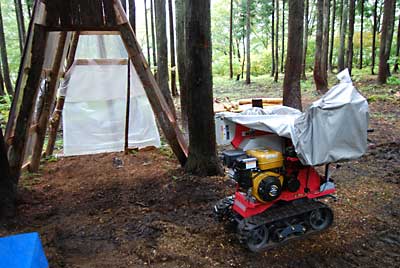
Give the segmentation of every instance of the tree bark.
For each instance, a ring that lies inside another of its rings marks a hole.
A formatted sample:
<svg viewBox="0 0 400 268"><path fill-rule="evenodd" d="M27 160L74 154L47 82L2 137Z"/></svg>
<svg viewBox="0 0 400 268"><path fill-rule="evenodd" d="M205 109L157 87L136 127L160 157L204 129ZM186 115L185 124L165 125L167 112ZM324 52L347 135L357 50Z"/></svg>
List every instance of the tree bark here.
<svg viewBox="0 0 400 268"><path fill-rule="evenodd" d="M136 5L135 0L129 0L129 21L134 31L136 32Z"/></svg>
<svg viewBox="0 0 400 268"><path fill-rule="evenodd" d="M15 180L11 176L9 164L7 156L7 151L6 144L4 139L2 130L2 126L0 124L0 171L1 169L0 176L0 219L13 217L15 214L15 207L17 191L17 184Z"/></svg>
<svg viewBox="0 0 400 268"><path fill-rule="evenodd" d="M155 66L154 71L156 71L157 63L157 58L156 56L157 52L155 34L155 26L154 19L155 15L154 8L154 0L150 0L150 7L151 23L151 27L152 45L153 58L154 68Z"/></svg>
<svg viewBox="0 0 400 268"><path fill-rule="evenodd" d="M279 44L279 0L275 0L276 23L275 36L275 63L274 82L276 82L278 81L279 71L279 48L278 50Z"/></svg>
<svg viewBox="0 0 400 268"><path fill-rule="evenodd" d="M281 55L280 68L280 72L283 73L284 69L284 62L285 44L285 6L286 0L282 0L282 29L281 46Z"/></svg>
<svg viewBox="0 0 400 268"><path fill-rule="evenodd" d="M327 79L328 62L329 50L329 35L330 15L330 0L324 0L323 11L323 41L321 49L322 50L322 54L321 65L323 74L326 76L326 81Z"/></svg>
<svg viewBox="0 0 400 268"><path fill-rule="evenodd" d="M324 6L324 0L317 0L317 24L316 33L315 50L314 73L314 80L316 85L317 93L321 94L327 91L327 77L326 68L324 68L323 54L323 40L324 18L323 14Z"/></svg>
<svg viewBox="0 0 400 268"><path fill-rule="evenodd" d="M378 82L381 84L386 84L388 76L390 76L390 69L388 61L390 57L391 45L393 37L395 8L396 4L395 0L386 0L384 4L384 9L382 25L381 37L380 42L379 65Z"/></svg>
<svg viewBox="0 0 400 268"><path fill-rule="evenodd" d="M372 54L371 58L372 58L371 69L371 73L372 75L376 74L374 72L376 56L376 41L377 23L377 14L378 4L378 0L375 0L374 6L373 17L373 31L372 50Z"/></svg>
<svg viewBox="0 0 400 268"><path fill-rule="evenodd" d="M4 28L2 15L1 4L0 2L0 47L3 75L5 86L6 89L9 95L13 95L14 91L12 83L10 77L10 72L8 62L8 58L6 45L6 41L4 33Z"/></svg>
<svg viewBox="0 0 400 268"><path fill-rule="evenodd" d="M247 4L246 11L247 15L246 16L246 45L247 49L246 62L246 84L250 84L251 80L250 74L251 68L251 51L250 47L251 23L251 17L250 19L251 13L250 8L251 4L251 0L247 0Z"/></svg>
<svg viewBox="0 0 400 268"><path fill-rule="evenodd" d="M230 75L230 79L233 79L233 0L230 0L230 18L229 37L229 63Z"/></svg>
<svg viewBox="0 0 400 268"><path fill-rule="evenodd" d="M340 45L338 55L338 70L339 72L345 69L345 62L344 58L345 52L345 41L346 37L347 21L347 1L349 0L341 0L341 17L340 36Z"/></svg>
<svg viewBox="0 0 400 268"><path fill-rule="evenodd" d="M1 61L0 62L0 96L4 96L6 92L4 86L4 79L2 73L3 73Z"/></svg>
<svg viewBox="0 0 400 268"><path fill-rule="evenodd" d="M148 0L144 0L145 18L145 33L146 37L147 55L147 60L149 64L150 67L151 65L150 46L149 35L148 18L147 1Z"/></svg>
<svg viewBox="0 0 400 268"><path fill-rule="evenodd" d="M354 29L355 19L355 0L349 0L349 25L348 36L347 59L347 67L348 69L350 74L351 74L353 65L353 53L354 55L353 46Z"/></svg>
<svg viewBox="0 0 400 268"><path fill-rule="evenodd" d="M216 142L213 103L212 76L212 58L211 35L210 0L192 0L186 2L186 29L187 37L186 39L188 88L189 138L190 142L188 159L185 168L187 172L199 175L218 175L222 174L222 169L216 153Z"/></svg>
<svg viewBox="0 0 400 268"><path fill-rule="evenodd" d="M302 50L304 39L303 41L304 7L304 0L289 0L288 30L287 51L284 80L283 85L283 105L302 110L301 97L301 90L300 81L302 69L303 49Z"/></svg>
<svg viewBox="0 0 400 268"><path fill-rule="evenodd" d="M174 19L172 0L168 0L169 28L169 33L170 39L169 37L170 45L170 51L171 77L171 88L172 94L175 98L178 94L176 82L176 65L175 52L175 48Z"/></svg>
<svg viewBox="0 0 400 268"><path fill-rule="evenodd" d="M302 74L302 80L307 80L306 74L307 62L307 54L308 44L309 20L309 0L305 0L304 24L303 41L303 55Z"/></svg>
<svg viewBox="0 0 400 268"><path fill-rule="evenodd" d="M14 0L16 16L18 29L19 38L19 42L20 50L21 54L22 54L25 42L26 36L25 24L23 11L22 4L21 0Z"/></svg>
<svg viewBox="0 0 400 268"><path fill-rule="evenodd" d="M399 60L400 50L400 17L399 15L398 28L397 34L396 51L396 55L397 59L394 67L394 72L397 73L399 69L399 63L398 65Z"/></svg>
<svg viewBox="0 0 400 268"><path fill-rule="evenodd" d="M361 21L360 38L360 46L359 63L359 69L362 69L363 67L363 40L364 22L364 0L360 0L361 10L360 9L361 15Z"/></svg>
<svg viewBox="0 0 400 268"><path fill-rule="evenodd" d="M330 44L329 52L328 69L331 72L333 72L333 55L334 45L335 29L336 11L336 0L333 0L332 9L331 29Z"/></svg>
<svg viewBox="0 0 400 268"><path fill-rule="evenodd" d="M187 106L187 96L186 75L186 71L185 62L186 58L185 35L186 37L185 28L185 0L175 0L176 22L176 34L177 40L176 44L177 54L177 61L179 84L180 96L181 110L181 114L182 126L186 133L188 129Z"/></svg>
<svg viewBox="0 0 400 268"><path fill-rule="evenodd" d="M155 9L157 44L157 80L160 88L169 106L175 117L176 117L175 109L169 86L168 80L169 76L168 71L168 44L166 30L166 4L165 0L155 0Z"/></svg>
<svg viewBox="0 0 400 268"><path fill-rule="evenodd" d="M272 64L271 77L274 77L275 73L275 36L275 0L272 0L272 12L271 17L272 15L272 20L271 24L272 26L271 33L272 47L271 45L272 51L271 49L272 55L271 53L272 59Z"/></svg>

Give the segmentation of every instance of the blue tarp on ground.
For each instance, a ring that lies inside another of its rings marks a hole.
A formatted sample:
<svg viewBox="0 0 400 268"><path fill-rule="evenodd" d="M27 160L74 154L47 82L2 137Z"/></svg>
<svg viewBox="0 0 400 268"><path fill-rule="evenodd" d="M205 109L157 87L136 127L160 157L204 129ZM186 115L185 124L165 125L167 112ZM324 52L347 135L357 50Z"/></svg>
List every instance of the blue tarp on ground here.
<svg viewBox="0 0 400 268"><path fill-rule="evenodd" d="M48 268L49 266L41 243L40 238L38 233L27 233L0 238L0 268Z"/></svg>

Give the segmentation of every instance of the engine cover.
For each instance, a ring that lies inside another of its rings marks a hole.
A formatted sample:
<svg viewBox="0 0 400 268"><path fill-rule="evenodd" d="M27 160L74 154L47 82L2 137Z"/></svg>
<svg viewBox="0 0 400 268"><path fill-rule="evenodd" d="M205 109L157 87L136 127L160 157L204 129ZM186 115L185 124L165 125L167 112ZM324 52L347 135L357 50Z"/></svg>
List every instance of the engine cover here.
<svg viewBox="0 0 400 268"><path fill-rule="evenodd" d="M255 150L250 150L246 151L246 154L257 159L259 169L262 170L267 170L279 168L283 167L284 159L282 153L278 151L267 149L253 149Z"/></svg>
<svg viewBox="0 0 400 268"><path fill-rule="evenodd" d="M277 199L280 195L282 191L283 179L285 178L279 174L272 172L263 172L255 177L253 181L252 195L259 201L264 203L265 202L269 202Z"/></svg>

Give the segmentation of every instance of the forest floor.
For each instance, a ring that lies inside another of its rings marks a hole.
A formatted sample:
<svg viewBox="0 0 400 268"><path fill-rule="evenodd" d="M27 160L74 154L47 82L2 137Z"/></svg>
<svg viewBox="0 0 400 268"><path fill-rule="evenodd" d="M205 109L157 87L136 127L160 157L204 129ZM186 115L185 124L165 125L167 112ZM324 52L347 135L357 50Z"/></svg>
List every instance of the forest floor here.
<svg viewBox="0 0 400 268"><path fill-rule="evenodd" d="M185 175L169 151L165 149L134 153L127 155L120 153L54 159L44 164L39 174L27 174L21 179L17 218L0 226L0 236L16 233L36 231L40 233L46 254L52 267L262 267L398 267L400 259L400 98L396 95L400 90L398 85L379 86L371 78L364 76L359 79L355 78L356 85L370 101L371 119L370 127L376 130L370 135L371 145L366 155L358 160L345 163L333 176L338 188L338 201L331 204L335 214L335 224L325 232L258 254L248 252L236 241L235 237L212 218L212 208L215 202L233 191L232 184L224 177L203 178ZM216 79L215 96L237 98L244 97L277 96L281 94L280 85L271 83L268 78L256 78L248 89L239 82L223 83ZM305 104L318 98L306 84L303 96ZM122 165L117 165L118 159L122 160Z"/></svg>

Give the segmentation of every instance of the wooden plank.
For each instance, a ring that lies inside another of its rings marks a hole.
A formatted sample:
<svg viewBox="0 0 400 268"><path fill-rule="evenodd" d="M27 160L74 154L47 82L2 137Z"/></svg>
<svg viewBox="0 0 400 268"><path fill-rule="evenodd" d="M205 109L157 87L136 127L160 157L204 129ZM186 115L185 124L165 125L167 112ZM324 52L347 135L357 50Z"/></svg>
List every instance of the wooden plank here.
<svg viewBox="0 0 400 268"><path fill-rule="evenodd" d="M79 25L83 22L81 22L80 13L80 0L71 0L71 24L74 25Z"/></svg>
<svg viewBox="0 0 400 268"><path fill-rule="evenodd" d="M62 0L58 0L58 5L57 7L59 11L60 17L60 22L61 26L68 26L72 25L72 11L71 2L69 1Z"/></svg>
<svg viewBox="0 0 400 268"><path fill-rule="evenodd" d="M84 31L80 32L80 35L119 35L121 34L117 31Z"/></svg>
<svg viewBox="0 0 400 268"><path fill-rule="evenodd" d="M55 55L53 64L48 85L47 93L44 97L44 103L43 110L39 118L37 130L37 136L36 141L34 145L30 168L30 172L36 172L38 171L42 154L45 137L49 119L51 107L54 102L54 100L57 88L63 56L64 50L66 44L67 32L61 32L58 42L57 50Z"/></svg>
<svg viewBox="0 0 400 268"><path fill-rule="evenodd" d="M61 23L59 23L60 19L60 15L59 13L60 11L58 7L58 0L48 0L44 1L46 8L46 25L49 26L57 26Z"/></svg>
<svg viewBox="0 0 400 268"><path fill-rule="evenodd" d="M121 36L127 50L130 58L143 85L144 89L152 107L153 111L157 118L159 124L168 142L182 166L184 165L187 159L188 153L188 148L186 142L168 105L154 77L151 72L147 63L143 55L140 47L137 41L132 28L127 22L126 24L120 25Z"/></svg>
<svg viewBox="0 0 400 268"><path fill-rule="evenodd" d="M103 8L105 19L105 25L111 26L115 26L116 24L116 16L114 8L114 0L102 0L103 4ZM118 1L119 3L119 0Z"/></svg>
<svg viewBox="0 0 400 268"><path fill-rule="evenodd" d="M89 0L89 6L91 15L92 13L93 25L104 25L103 13L103 9L101 0Z"/></svg>
<svg viewBox="0 0 400 268"><path fill-rule="evenodd" d="M91 13L89 0L80 0L80 13L81 25L93 26Z"/></svg>
<svg viewBox="0 0 400 268"><path fill-rule="evenodd" d="M79 59L74 61L75 65L90 65L94 64L101 65L127 65L128 61L129 60L123 59Z"/></svg>
<svg viewBox="0 0 400 268"><path fill-rule="evenodd" d="M13 139L9 150L10 160L10 169L12 178L18 181L23 160L23 157L27 140L27 137L30 125L30 121L32 114L41 76L41 72L43 65L48 34L43 26L39 25L35 25L33 32L33 38L31 50L31 64L27 76L27 80L23 88L23 96L21 106L17 118Z"/></svg>
<svg viewBox="0 0 400 268"><path fill-rule="evenodd" d="M55 32L63 31L82 32L87 32L92 31L96 32L103 31L109 32L118 31L118 26L114 25L108 25L104 26L100 25L101 26L85 25L73 25L71 26L63 26L65 27L57 26L46 26L46 30L50 32L52 32L57 31Z"/></svg>

